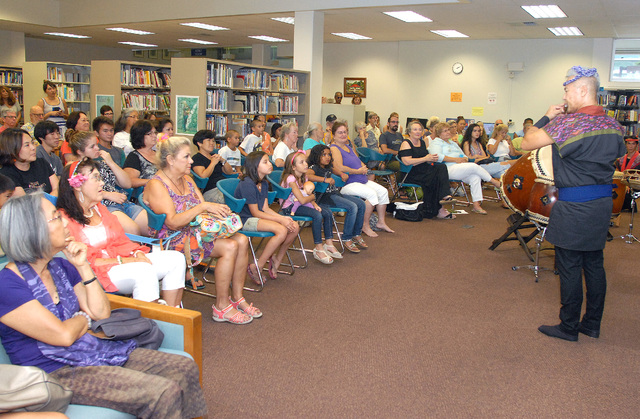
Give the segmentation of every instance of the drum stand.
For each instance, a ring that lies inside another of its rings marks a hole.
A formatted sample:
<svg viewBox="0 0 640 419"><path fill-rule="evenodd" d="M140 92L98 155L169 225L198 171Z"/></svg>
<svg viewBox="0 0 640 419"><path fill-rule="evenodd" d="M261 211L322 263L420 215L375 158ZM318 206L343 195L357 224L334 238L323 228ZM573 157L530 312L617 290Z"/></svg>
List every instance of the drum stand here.
<svg viewBox="0 0 640 419"><path fill-rule="evenodd" d="M633 228L633 221L635 213L636 208L636 204L635 200L640 197L640 190L631 189L631 213L629 226L629 230L627 234L619 237L619 238L624 239L626 243L631 244L635 242L640 242L640 240L632 234Z"/></svg>
<svg viewBox="0 0 640 419"><path fill-rule="evenodd" d="M544 226L534 220L530 220L535 226L537 230L537 235L535 239L536 243L535 248L535 257L533 265L528 265L514 266L511 268L515 271L522 269L527 269L532 270L535 276L535 282L539 282L539 272L546 270L553 271L553 269L546 268L540 267L539 260L539 256L542 244L544 242L544 238L546 234L547 226Z"/></svg>

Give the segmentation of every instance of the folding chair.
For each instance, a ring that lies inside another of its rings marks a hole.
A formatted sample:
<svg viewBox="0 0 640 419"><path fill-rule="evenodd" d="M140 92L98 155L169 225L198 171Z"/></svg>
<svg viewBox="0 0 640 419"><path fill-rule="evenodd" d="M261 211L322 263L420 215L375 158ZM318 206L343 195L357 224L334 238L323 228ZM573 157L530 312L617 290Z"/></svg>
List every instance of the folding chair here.
<svg viewBox="0 0 640 419"><path fill-rule="evenodd" d="M235 198L234 193L239 183L239 179L235 178L230 178L217 181L217 187L224 196L226 205L234 212L239 213L246 203L246 199ZM256 253L265 238L273 237L276 234L269 232L264 232L258 231L254 232L241 230L239 233L241 233L249 238L249 244L254 264L256 267L258 263ZM260 282L260 287L257 289L245 286L244 289L250 291L258 292L262 291L264 284L264 279L261 270L258 270L258 275ZM268 197L269 204L275 199L275 192L269 192ZM258 246L254 248L251 238L261 238ZM287 252L287 254L290 264L292 264L292 262Z"/></svg>
<svg viewBox="0 0 640 419"><path fill-rule="evenodd" d="M285 188L280 185L280 180L282 171L274 171L267 176L268 181L271 183L272 188L276 193L276 199L286 200L291 194L291 188ZM308 259L306 254L307 252L312 253L312 249L306 249L303 244L299 230L298 235L299 247L292 246L288 249L296 251L300 251L304 260L304 265L291 265L292 270L292 274L295 268L305 269L308 265ZM295 215L290 217L295 221L311 222L313 221L312 217Z"/></svg>
<svg viewBox="0 0 640 419"><path fill-rule="evenodd" d="M402 180L398 182L398 187L397 191L393 196L392 200L396 198L399 193L400 188L411 188L414 195L415 201L418 202L419 200L416 192L417 188L421 188L421 186L417 184L411 183L405 181L407 177L413 166L409 165L405 165L400 158L396 154L395 159L399 162L400 166L400 171Z"/></svg>
<svg viewBox="0 0 640 419"><path fill-rule="evenodd" d="M208 182L209 178L200 177L197 173L192 170L191 171L191 175L195 182L197 187L201 190L205 189Z"/></svg>
<svg viewBox="0 0 640 419"><path fill-rule="evenodd" d="M336 213L346 213L347 209L340 207L330 206L329 208L333 214L333 224L335 233L338 238L337 241L335 238L332 240L340 242L341 249L341 253L344 253L345 250L342 238L342 233L339 231L336 218ZM322 182L314 182L315 186L315 192L320 193L324 193L330 184Z"/></svg>
<svg viewBox="0 0 640 419"><path fill-rule="evenodd" d="M356 150L362 162L366 164L370 161L381 161L387 163L394 156L391 154L384 154L380 153L375 150L365 147L358 147ZM394 197L397 192L397 188L396 188L392 178L394 172L390 170L384 169L386 170L370 170L374 175L382 178L389 187L394 195Z"/></svg>

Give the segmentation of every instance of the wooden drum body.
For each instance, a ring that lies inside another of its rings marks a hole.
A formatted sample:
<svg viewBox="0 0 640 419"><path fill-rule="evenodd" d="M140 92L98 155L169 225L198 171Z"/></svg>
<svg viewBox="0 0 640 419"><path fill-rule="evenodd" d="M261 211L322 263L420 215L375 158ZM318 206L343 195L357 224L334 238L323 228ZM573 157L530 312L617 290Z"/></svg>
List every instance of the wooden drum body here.
<svg viewBox="0 0 640 419"><path fill-rule="evenodd" d="M623 207L625 198L626 190L624 179L625 174L615 170L612 183L613 185L612 193L613 203L612 212L612 216L616 216L619 215Z"/></svg>

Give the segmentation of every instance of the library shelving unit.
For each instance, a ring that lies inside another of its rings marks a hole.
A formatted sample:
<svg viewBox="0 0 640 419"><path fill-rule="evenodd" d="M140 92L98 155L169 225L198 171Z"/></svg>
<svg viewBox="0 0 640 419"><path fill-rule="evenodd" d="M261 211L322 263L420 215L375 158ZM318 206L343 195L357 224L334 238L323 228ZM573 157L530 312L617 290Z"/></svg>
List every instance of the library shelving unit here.
<svg viewBox="0 0 640 419"><path fill-rule="evenodd" d="M638 119L638 113L640 106L640 90L630 89L606 89L598 93L598 103L604 107L608 115L616 119L621 125L625 127L626 135L633 135L637 136L640 132L640 123Z"/></svg>
<svg viewBox="0 0 640 419"><path fill-rule="evenodd" d="M307 127L309 110L309 72L272 67L251 65L229 61L214 60L205 58L183 58L173 57L171 66L173 83L171 93L171 99L176 105L171 116L176 119L180 106L176 101L176 96L199 97L198 120L198 129L211 129L219 136L224 135L228 129L235 129L244 136L250 133L250 123L257 114L265 115L267 120L267 130L275 122L285 123L297 121L300 133Z"/></svg>
<svg viewBox="0 0 640 419"><path fill-rule="evenodd" d="M122 109L129 107L137 109L141 114L145 111L153 111L166 115L170 115L171 68L167 65L110 60L94 60L90 63L92 67L91 100L96 107L96 95L110 95L114 97L114 118L119 117ZM96 109L96 115L100 112Z"/></svg>
<svg viewBox="0 0 640 419"><path fill-rule="evenodd" d="M14 94L20 106L24 109L23 91L23 72L21 67L10 66L0 65L0 85L9 87ZM24 123L24 119L21 119L22 123Z"/></svg>
<svg viewBox="0 0 640 419"><path fill-rule="evenodd" d="M23 66L23 71L24 81L23 85L24 95L24 103L29 107L35 105L39 100L45 96L42 87L44 80L50 80L58 87L58 95L67 102L69 112L77 111L81 111L85 113L91 118L90 107L90 96L89 92L91 76L91 66L87 65L74 64L50 62L25 62Z"/></svg>

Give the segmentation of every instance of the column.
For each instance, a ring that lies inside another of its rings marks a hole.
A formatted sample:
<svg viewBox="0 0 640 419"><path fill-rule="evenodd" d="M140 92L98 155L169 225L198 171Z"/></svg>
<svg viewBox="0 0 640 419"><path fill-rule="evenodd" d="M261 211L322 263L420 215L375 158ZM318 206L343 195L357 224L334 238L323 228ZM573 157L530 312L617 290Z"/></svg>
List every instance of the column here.
<svg viewBox="0 0 640 419"><path fill-rule="evenodd" d="M301 70L310 71L310 79L309 84L310 90L309 99L309 122L320 122L321 114L322 81L323 63L324 25L324 13L315 11L295 12L294 47L294 54L293 67L297 70ZM301 132L307 127L300 127Z"/></svg>

